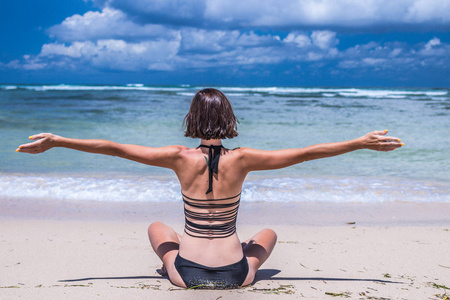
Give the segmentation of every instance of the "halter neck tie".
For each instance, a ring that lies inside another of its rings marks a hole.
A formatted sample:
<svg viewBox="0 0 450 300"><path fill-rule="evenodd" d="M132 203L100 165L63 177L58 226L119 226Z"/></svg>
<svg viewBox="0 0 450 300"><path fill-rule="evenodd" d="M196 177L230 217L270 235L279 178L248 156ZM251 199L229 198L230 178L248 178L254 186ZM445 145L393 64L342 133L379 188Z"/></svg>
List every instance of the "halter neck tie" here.
<svg viewBox="0 0 450 300"><path fill-rule="evenodd" d="M218 168L221 151L222 148L225 148L221 145L205 145L201 144L197 147L208 148L209 148L209 151L207 163L208 167L209 175L209 187L207 191L206 190L206 194L210 193L212 190L213 177L213 173L219 174L218 173Z"/></svg>

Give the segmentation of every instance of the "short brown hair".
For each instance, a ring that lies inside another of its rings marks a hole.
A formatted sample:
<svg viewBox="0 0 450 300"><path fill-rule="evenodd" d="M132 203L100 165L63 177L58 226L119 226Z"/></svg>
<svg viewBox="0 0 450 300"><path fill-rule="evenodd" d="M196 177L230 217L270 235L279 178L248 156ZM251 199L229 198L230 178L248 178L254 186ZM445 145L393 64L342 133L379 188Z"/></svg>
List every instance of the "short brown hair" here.
<svg viewBox="0 0 450 300"><path fill-rule="evenodd" d="M234 114L231 104L225 95L219 90L211 88L207 88L197 92L195 96L193 97L189 111L185 117L183 124L186 128L185 133L185 137L199 138L207 140L212 139L223 139L236 137L238 135L237 128L238 120Z"/></svg>

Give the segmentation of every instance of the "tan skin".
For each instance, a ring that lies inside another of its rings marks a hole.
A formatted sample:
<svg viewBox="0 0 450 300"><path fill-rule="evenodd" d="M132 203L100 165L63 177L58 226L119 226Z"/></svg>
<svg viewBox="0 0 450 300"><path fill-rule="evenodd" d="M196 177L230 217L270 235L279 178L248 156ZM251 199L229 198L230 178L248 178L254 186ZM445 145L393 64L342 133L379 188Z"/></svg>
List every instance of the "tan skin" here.
<svg viewBox="0 0 450 300"><path fill-rule="evenodd" d="M339 142L319 144L302 148L271 151L258 150L249 148L240 148L233 150L222 150L218 173L213 182L213 191L206 196L205 192L208 187L208 170L205 161L209 149L199 148L188 148L184 146L170 146L158 148L117 143L104 140L93 140L71 139L62 137L48 133L42 133L29 137L35 141L18 147L17 152L35 154L44 152L55 147L62 147L87 152L115 156L154 166L168 168L174 171L179 180L182 192L190 197L200 199L224 198L236 195L241 191L244 180L249 172L259 170L268 170L286 167L306 161L339 155L361 149L369 149L379 151L392 151L404 145L398 138L386 136L388 130L372 132L353 140ZM175 285L186 287L174 266L174 262L178 253L184 258L206 266L215 267L232 264L242 259L244 254L247 258L249 265L249 272L242 286L251 284L259 267L265 262L271 253L276 243L276 233L270 229L264 229L245 242L241 243L236 233L226 238L198 238L187 235L180 236L171 228L159 222L153 222L148 229L148 233L151 245L166 267L169 278ZM203 145L222 145L222 140L201 140Z"/></svg>

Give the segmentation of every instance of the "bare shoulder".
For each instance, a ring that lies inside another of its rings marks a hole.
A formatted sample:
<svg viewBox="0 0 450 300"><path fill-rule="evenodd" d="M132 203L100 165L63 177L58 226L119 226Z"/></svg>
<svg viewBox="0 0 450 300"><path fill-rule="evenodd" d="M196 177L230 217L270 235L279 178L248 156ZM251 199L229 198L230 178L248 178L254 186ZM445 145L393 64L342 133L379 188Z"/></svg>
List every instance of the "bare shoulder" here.
<svg viewBox="0 0 450 300"><path fill-rule="evenodd" d="M242 167L248 171L264 170L268 170L280 168L285 167L293 163L291 158L294 154L291 150L287 149L281 150L263 150L243 147L239 149L239 154Z"/></svg>
<svg viewBox="0 0 450 300"><path fill-rule="evenodd" d="M199 157L199 154L201 154L201 150L198 150L200 149L196 147L194 148L190 148L185 146L181 146L177 145L179 146L169 146L172 147L172 151L176 151L178 155L182 160L187 159L187 160L191 160L194 158Z"/></svg>
<svg viewBox="0 0 450 300"><path fill-rule="evenodd" d="M196 152L197 150L197 148L190 148L186 146L179 145L176 145L172 146L168 146L174 150L171 151L176 151L183 155L189 155Z"/></svg>
<svg viewBox="0 0 450 300"><path fill-rule="evenodd" d="M191 149L185 146L181 145L173 145L169 146L162 147L166 149L165 150L172 152L184 152L190 150L191 150Z"/></svg>
<svg viewBox="0 0 450 300"><path fill-rule="evenodd" d="M242 162L249 158L250 158L255 155L255 154L258 150L256 149L244 147L238 147L240 148L231 149L227 149L226 151L226 155L224 156L228 156L231 158L236 161L240 161Z"/></svg>
<svg viewBox="0 0 450 300"><path fill-rule="evenodd" d="M228 155L233 157L234 158L239 159L243 157L245 155L246 149L250 149L249 148L239 147L237 148L230 149L226 148L225 151L225 155Z"/></svg>
<svg viewBox="0 0 450 300"><path fill-rule="evenodd" d="M243 158L246 157L260 154L266 151L252 148L244 147L239 147L241 148L237 148L232 152L237 152L235 153Z"/></svg>
<svg viewBox="0 0 450 300"><path fill-rule="evenodd" d="M190 154L192 149L182 145L170 145L172 146L167 146L160 148L162 149L169 155L174 156L183 157Z"/></svg>
<svg viewBox="0 0 450 300"><path fill-rule="evenodd" d="M180 145L169 145L171 146L153 147L144 147L147 148L149 152L150 151L167 155L168 156L175 156L181 154L185 151L189 149L190 148Z"/></svg>

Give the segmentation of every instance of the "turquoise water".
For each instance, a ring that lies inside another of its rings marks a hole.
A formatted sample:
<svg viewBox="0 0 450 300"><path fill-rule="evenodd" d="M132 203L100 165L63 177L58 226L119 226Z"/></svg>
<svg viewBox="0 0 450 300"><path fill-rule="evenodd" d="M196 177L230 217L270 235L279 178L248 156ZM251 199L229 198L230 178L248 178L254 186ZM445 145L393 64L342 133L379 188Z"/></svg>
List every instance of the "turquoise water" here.
<svg viewBox="0 0 450 300"><path fill-rule="evenodd" d="M363 150L338 157L309 162L281 170L251 173L244 187L243 199L249 201L342 201L365 202L391 201L450 202L450 173L449 169L450 145L450 89L387 89L274 87L216 87L224 92L231 101L240 122L238 126L239 136L224 143L229 148L241 146L269 149L302 147L313 144L354 138L373 130L389 129L389 134L401 138L406 146L393 152L385 153ZM2 137L0 148L0 196L111 201L179 201L179 187L171 171L143 165L115 158L83 153L65 149L56 149L40 155L27 155L15 152L17 145L28 142L28 135L46 132L77 138L102 138L119 142L155 146L179 144L195 147L199 141L183 137L182 121L188 109L192 96L203 87L189 86L147 86L135 84L126 86L12 85L0 85L0 130Z"/></svg>

